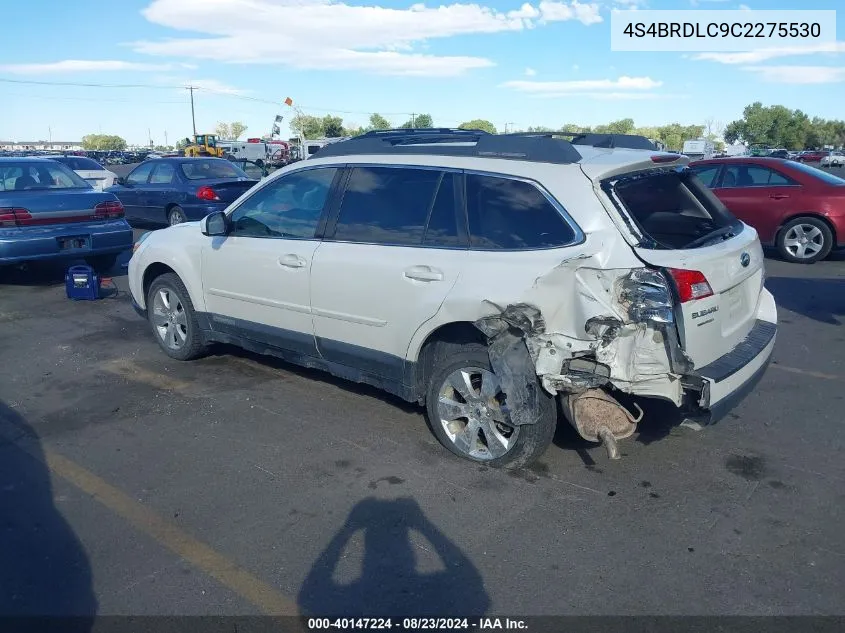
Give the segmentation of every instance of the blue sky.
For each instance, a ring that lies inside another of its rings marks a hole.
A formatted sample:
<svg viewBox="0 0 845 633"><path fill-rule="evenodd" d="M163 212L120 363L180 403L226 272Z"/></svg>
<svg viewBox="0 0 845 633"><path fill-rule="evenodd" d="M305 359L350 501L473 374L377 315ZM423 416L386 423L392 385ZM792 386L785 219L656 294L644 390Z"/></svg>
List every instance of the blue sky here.
<svg viewBox="0 0 845 633"><path fill-rule="evenodd" d="M812 116L842 119L845 94L845 42L807 50L780 48L765 53L705 54L611 52L609 29L612 9L636 7L654 9L836 9L840 0L582 0L504 1L452 0L421 4L391 0L90 0L33 0L4 7L4 41L0 53L0 79L27 82L137 85L142 87L89 87L0 82L0 140L77 140L87 133L119 134L132 143L165 142L191 134L191 115L186 84L200 86L195 95L198 131L212 131L217 122L239 120L248 125L247 136L266 134L276 114L293 114L282 102L290 96L306 115L338 114L347 123L365 124L373 111L381 113L398 126L414 112L432 113L436 125L452 126L476 117L491 120L497 127L558 126L568 123L596 124L630 116L639 125L702 123L707 117L725 123L740 117L744 106L754 101L800 108Z"/></svg>

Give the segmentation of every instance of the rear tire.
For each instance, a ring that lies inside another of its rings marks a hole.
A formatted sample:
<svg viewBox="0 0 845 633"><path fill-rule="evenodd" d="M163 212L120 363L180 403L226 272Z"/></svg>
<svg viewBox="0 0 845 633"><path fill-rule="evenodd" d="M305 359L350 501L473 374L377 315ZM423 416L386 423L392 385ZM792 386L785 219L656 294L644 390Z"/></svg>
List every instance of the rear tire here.
<svg viewBox="0 0 845 633"><path fill-rule="evenodd" d="M180 208L178 205L171 208L168 213L167 220L169 225L172 226L183 223L187 221L185 214L181 207Z"/></svg>
<svg viewBox="0 0 845 633"><path fill-rule="evenodd" d="M428 382L426 401L427 414L432 431L441 444L457 456L493 467L522 468L541 456L552 442L557 422L556 400L537 385L540 395L541 417L535 424L516 426L507 425L508 416L501 407L506 398L499 386L498 379L492 371L486 346L478 343L467 343L450 354L441 353L435 358L432 374Z"/></svg>
<svg viewBox="0 0 845 633"><path fill-rule="evenodd" d="M821 219L807 216L795 218L786 223L777 235L777 248L782 257L788 262L806 264L811 264L821 260L828 256L833 246L833 234L829 226Z"/></svg>
<svg viewBox="0 0 845 633"><path fill-rule="evenodd" d="M197 358L203 354L206 348L195 315L195 311L188 292L178 275L174 273L167 273L156 278L150 286L146 299L148 319L154 335L161 348L168 356L177 360L185 361Z"/></svg>
<svg viewBox="0 0 845 633"><path fill-rule="evenodd" d="M99 273L106 273L112 270L116 263L117 262L118 254L105 254L103 255L98 255L86 257L85 260L86 264Z"/></svg>

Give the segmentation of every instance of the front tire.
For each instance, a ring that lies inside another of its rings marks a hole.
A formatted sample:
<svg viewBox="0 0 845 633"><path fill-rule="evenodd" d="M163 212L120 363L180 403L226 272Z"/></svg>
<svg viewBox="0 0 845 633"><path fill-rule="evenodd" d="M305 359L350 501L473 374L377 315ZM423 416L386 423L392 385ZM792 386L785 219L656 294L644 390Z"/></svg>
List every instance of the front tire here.
<svg viewBox="0 0 845 633"><path fill-rule="evenodd" d="M826 258L833 246L833 234L830 228L823 220L812 217L799 217L787 222L777 236L777 249L785 260L794 263L811 264Z"/></svg>
<svg viewBox="0 0 845 633"><path fill-rule="evenodd" d="M510 417L506 407L506 395L502 390L498 377L493 373L486 346L476 343L462 345L457 352L439 355L435 361L426 396L426 408L431 429L441 444L457 456L493 467L519 468L528 465L543 454L552 441L557 423L557 410L554 398L548 395L539 385L541 413L540 419L534 424L517 426L509 424Z"/></svg>
<svg viewBox="0 0 845 633"><path fill-rule="evenodd" d="M203 354L205 349L195 315L195 311L187 290L178 275L170 272L156 278L150 286L147 296L147 304L148 320L161 349L171 358L184 361L195 359Z"/></svg>

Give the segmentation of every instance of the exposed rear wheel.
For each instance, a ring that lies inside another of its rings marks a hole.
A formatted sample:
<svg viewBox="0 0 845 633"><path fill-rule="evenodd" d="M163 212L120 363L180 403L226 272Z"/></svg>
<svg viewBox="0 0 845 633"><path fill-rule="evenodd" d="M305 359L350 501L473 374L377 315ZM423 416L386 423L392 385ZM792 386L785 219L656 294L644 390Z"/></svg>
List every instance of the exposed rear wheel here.
<svg viewBox="0 0 845 633"><path fill-rule="evenodd" d="M782 257L786 260L795 263L810 264L825 258L830 252L833 246L833 235L828 225L822 220L812 217L800 217L792 220L785 225L778 234L777 247Z"/></svg>
<svg viewBox="0 0 845 633"><path fill-rule="evenodd" d="M554 399L541 389L541 418L536 424L516 426L511 423L506 394L498 377L492 372L486 346L474 343L462 346L459 351L437 359L429 382L426 400L429 422L436 437L445 447L458 456L494 467L522 467L537 459L551 443L556 426L557 412Z"/></svg>

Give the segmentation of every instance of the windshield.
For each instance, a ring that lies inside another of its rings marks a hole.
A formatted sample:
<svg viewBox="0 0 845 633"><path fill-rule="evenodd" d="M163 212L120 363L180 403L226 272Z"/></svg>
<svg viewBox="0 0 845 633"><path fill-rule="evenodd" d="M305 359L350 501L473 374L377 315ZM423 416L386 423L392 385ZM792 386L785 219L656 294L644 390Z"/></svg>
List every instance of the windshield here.
<svg viewBox="0 0 845 633"><path fill-rule="evenodd" d="M828 184L840 186L845 185L845 179L828 172L822 170L805 164L796 162L796 163L790 165L793 169L807 174Z"/></svg>
<svg viewBox="0 0 845 633"><path fill-rule="evenodd" d="M0 164L0 191L58 190L69 189L91 189L90 185L66 166L53 161L40 162L4 163Z"/></svg>
<svg viewBox="0 0 845 633"><path fill-rule="evenodd" d="M709 190L691 170L652 170L603 183L602 187L620 211L624 210L644 238L640 243L640 247L658 250L702 247L717 241L727 239L742 231L742 225Z"/></svg>
<svg viewBox="0 0 845 633"><path fill-rule="evenodd" d="M229 178L233 179L244 178L248 178L248 175L228 161L220 160L206 160L202 161L185 162L180 165L183 174L189 180L199 180Z"/></svg>

